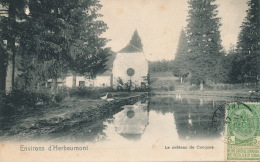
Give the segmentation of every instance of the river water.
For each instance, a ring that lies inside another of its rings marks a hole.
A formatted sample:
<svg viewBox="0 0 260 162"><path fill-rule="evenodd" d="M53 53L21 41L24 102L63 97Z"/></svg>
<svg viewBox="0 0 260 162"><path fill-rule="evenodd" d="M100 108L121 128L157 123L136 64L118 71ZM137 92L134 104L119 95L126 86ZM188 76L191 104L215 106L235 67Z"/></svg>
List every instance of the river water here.
<svg viewBox="0 0 260 162"><path fill-rule="evenodd" d="M149 98L138 102L133 105L127 105L123 106L123 110L105 119L99 121L90 126L81 126L72 132L60 138L61 141L77 141L84 142L84 141L97 143L108 141L117 143L118 142L142 143L145 142L151 143L162 142L169 143L169 141L183 141L206 140L212 140L221 138L224 133L224 122L214 123L214 114L220 106L227 102L234 101L238 101L237 99L229 98L198 97L192 96L170 95L159 95L157 96L153 96ZM219 119L224 121L224 115Z"/></svg>

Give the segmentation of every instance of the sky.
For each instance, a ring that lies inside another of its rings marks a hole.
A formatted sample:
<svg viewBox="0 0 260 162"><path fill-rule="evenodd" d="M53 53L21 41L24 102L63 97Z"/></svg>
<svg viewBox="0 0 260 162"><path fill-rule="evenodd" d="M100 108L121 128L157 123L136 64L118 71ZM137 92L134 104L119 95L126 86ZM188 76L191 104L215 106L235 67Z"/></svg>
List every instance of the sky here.
<svg viewBox="0 0 260 162"><path fill-rule="evenodd" d="M117 52L127 45L136 29L142 40L144 52L147 59L151 61L162 60L170 60L174 58L178 44L178 41L181 29L186 27L187 23L186 21L188 14L188 5L187 0L100 0L100 2L103 6L99 12L99 13L103 14L102 20L107 24L109 29L101 36L110 39L109 43L106 45L109 47L115 52ZM236 44L238 35L240 31L240 27L246 15L247 5L247 0L217 0L216 2L219 6L218 8L222 26L220 28L222 43L225 50L229 49L231 44Z"/></svg>

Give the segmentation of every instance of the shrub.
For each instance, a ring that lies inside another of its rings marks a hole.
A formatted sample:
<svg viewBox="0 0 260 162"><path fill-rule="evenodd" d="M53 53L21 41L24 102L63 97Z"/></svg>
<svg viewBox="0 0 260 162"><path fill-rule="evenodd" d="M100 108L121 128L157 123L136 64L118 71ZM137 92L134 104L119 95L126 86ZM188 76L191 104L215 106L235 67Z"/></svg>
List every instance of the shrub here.
<svg viewBox="0 0 260 162"><path fill-rule="evenodd" d="M193 91L200 90L200 85L196 85L191 87L190 86L189 91ZM203 86L204 90L213 90L213 87L207 84L204 84L204 88Z"/></svg>
<svg viewBox="0 0 260 162"><path fill-rule="evenodd" d="M242 89L255 89L260 88L254 83L242 83L244 84L240 83L242 84L216 84L212 85L214 86L214 89L219 90L227 90Z"/></svg>
<svg viewBox="0 0 260 162"><path fill-rule="evenodd" d="M175 90L175 86L173 85L160 85L156 86L155 88L155 86L151 88L151 90L158 91L174 91Z"/></svg>
<svg viewBox="0 0 260 162"><path fill-rule="evenodd" d="M170 91L174 91L175 90L175 86L174 85L170 85L169 88Z"/></svg>
<svg viewBox="0 0 260 162"><path fill-rule="evenodd" d="M5 92L1 91L0 92L0 108L2 109L6 107L7 105L6 106L7 101L6 103L7 97L7 96Z"/></svg>
<svg viewBox="0 0 260 162"><path fill-rule="evenodd" d="M31 107L35 106L36 103L38 98L36 93L32 91L28 90L23 90L15 89L13 90L9 93L7 95L7 103L12 103L13 105L13 106L17 107L24 106Z"/></svg>
<svg viewBox="0 0 260 162"><path fill-rule="evenodd" d="M57 92L59 93L55 94L54 98L57 103L58 101L58 103L62 101L66 96L66 93L64 92Z"/></svg>
<svg viewBox="0 0 260 162"><path fill-rule="evenodd" d="M76 87L78 88L71 89L69 92L70 96L73 97L84 98L97 99L104 95L108 92L114 91L111 89L113 88L101 88L85 87Z"/></svg>
<svg viewBox="0 0 260 162"><path fill-rule="evenodd" d="M189 91L195 91L200 89L199 85L196 85L191 87L190 86Z"/></svg>
<svg viewBox="0 0 260 162"><path fill-rule="evenodd" d="M15 89L7 93L1 93L0 100L0 108L4 110L8 109L8 111L11 109L15 110L26 107L27 108L31 108L35 107L38 102L43 102L43 104L50 104L51 100L51 96L49 92L45 91L37 91L22 89Z"/></svg>
<svg viewBox="0 0 260 162"><path fill-rule="evenodd" d="M41 91L36 93L37 95L37 102L43 102L45 104L50 104L52 98L50 93L46 91Z"/></svg>

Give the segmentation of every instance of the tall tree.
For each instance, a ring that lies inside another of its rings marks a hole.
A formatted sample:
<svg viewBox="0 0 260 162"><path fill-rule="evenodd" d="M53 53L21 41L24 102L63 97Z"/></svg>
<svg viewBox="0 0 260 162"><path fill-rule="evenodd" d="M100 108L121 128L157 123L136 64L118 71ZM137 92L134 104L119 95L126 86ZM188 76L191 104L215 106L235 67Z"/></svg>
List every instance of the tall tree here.
<svg viewBox="0 0 260 162"><path fill-rule="evenodd" d="M137 31L136 29L130 41L130 44L141 50L143 50L143 46L141 40L141 39Z"/></svg>
<svg viewBox="0 0 260 162"><path fill-rule="evenodd" d="M243 60L241 54L240 54L236 51L238 50L234 48L229 51L228 52L226 60L228 63L225 65L229 65L229 68L226 68L229 73L228 78L229 76L228 82L231 83L243 83L244 79L241 68L243 64Z"/></svg>
<svg viewBox="0 0 260 162"><path fill-rule="evenodd" d="M0 21L1 25L0 23L0 91L5 91L6 89L6 80L7 72L8 60L8 56L9 56L7 47L4 41L6 39L4 38L3 37L4 30L3 27L7 26L7 23L5 23L6 21L2 20L6 18L1 18Z"/></svg>
<svg viewBox="0 0 260 162"><path fill-rule="evenodd" d="M241 31L239 35L238 40L237 46L239 55L237 55L237 57L241 57L241 61L239 63L241 66L241 71L243 79L243 82L255 82L258 80L259 76L260 65L259 63L260 59L259 54L260 56L259 49L260 43L259 25L260 27L259 19L260 15L259 10L259 0L251 0L247 2L249 7L247 11L247 15L244 21L241 26Z"/></svg>
<svg viewBox="0 0 260 162"><path fill-rule="evenodd" d="M101 5L95 0L74 0L76 1L64 0L57 1L49 0L30 0L29 5L30 13L30 17L27 24L25 24L27 28L23 33L22 38L23 39L21 52L25 55L31 55L33 60L31 63L33 67L38 68L40 67L32 64L36 63L39 64L42 70L35 70L43 76L37 78L41 80L52 78L54 83L53 87L55 92L57 78L62 76L62 74L70 71L83 74L83 73L88 72L95 74L101 71L107 55L108 49L104 48L107 40L99 37L107 28L104 22L95 20L102 15L95 13L100 9Z"/></svg>
<svg viewBox="0 0 260 162"><path fill-rule="evenodd" d="M54 85L54 91L56 91L56 82L61 72L64 68L65 64L66 53L67 47L67 42L71 35L67 31L66 33L67 23L65 20L63 12L66 7L64 0L57 1L47 0L30 0L28 4L30 12L30 16L27 20L24 25L26 29L24 31L21 36L21 53L24 57L22 58L25 59L30 58L28 63L32 67L31 70L27 69L24 74L30 74L39 65L42 70L46 70L43 77L33 77L34 79L38 78L40 80L44 78L46 80L52 77ZM32 80L28 80L29 84L34 82ZM30 78L29 76L25 78ZM38 71L38 69L35 70Z"/></svg>
<svg viewBox="0 0 260 162"><path fill-rule="evenodd" d="M218 12L216 3L214 4L215 0L189 0L189 7L187 32L188 36L188 46L190 65L190 70L192 74L192 82L195 83L200 84L200 89L203 90L203 86L206 81L210 81L217 82L217 74L220 72L215 70L215 68L218 63L218 61L223 55L221 52L222 48L221 43L219 27L220 27L220 18L217 17Z"/></svg>
<svg viewBox="0 0 260 162"><path fill-rule="evenodd" d="M182 30L180 34L179 41L177 49L173 63L174 68L172 70L174 75L180 77L181 79L181 84L183 81L183 77L187 76L189 73L188 53L188 40L185 32L182 28Z"/></svg>
<svg viewBox="0 0 260 162"><path fill-rule="evenodd" d="M102 6L94 1L96 3L89 4L88 12L84 12L87 11L81 7L83 6L78 6L78 11L73 14L70 18L70 22L74 22L74 27L78 30L74 30L73 39L72 43L70 45L69 55L71 59L69 65L69 69L72 71L74 78L73 86L75 87L76 83L76 75L79 74L83 75L87 73L92 77L95 77L99 73L104 72L106 66L105 63L107 61L107 57L110 49L103 47L106 45L107 39L101 38L100 35L107 29L107 25L103 21L95 20L103 15L97 14L97 12Z"/></svg>
<svg viewBox="0 0 260 162"><path fill-rule="evenodd" d="M0 89L1 91L5 91L6 85L6 79L7 69L9 62L10 57L11 59L12 70L12 74L11 87L15 86L14 85L15 71L15 66L16 48L15 44L17 41L19 32L18 27L19 26L17 21L21 20L25 16L24 7L25 9L26 0L0 0L0 6L2 6L6 11L7 12L3 14L6 14L8 18L3 17L0 19L1 23L0 35L1 49L0 60L1 58L0 65L1 69L0 74ZM7 40L7 46L5 47L3 40Z"/></svg>

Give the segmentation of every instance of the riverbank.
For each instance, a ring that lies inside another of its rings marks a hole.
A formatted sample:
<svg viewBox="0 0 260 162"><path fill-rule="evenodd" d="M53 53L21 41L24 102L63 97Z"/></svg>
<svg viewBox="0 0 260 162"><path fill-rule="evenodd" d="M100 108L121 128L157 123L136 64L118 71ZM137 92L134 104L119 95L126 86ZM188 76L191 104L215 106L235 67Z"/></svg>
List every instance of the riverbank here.
<svg viewBox="0 0 260 162"><path fill-rule="evenodd" d="M21 140L44 139L50 139L57 136L62 135L63 132L67 132L80 125L84 124L84 127L89 127L93 124L97 122L122 110L123 105L133 104L139 100L143 98L147 97L147 93L142 92L133 92L131 93L123 93L113 94L115 100L109 102L109 101L99 99L95 100L91 99L86 99L68 98L63 101L56 107L47 108L45 107L38 107L30 111L15 115L11 116L3 116L0 118L2 125L0 129L0 139L3 140L14 141Z"/></svg>
<svg viewBox="0 0 260 162"><path fill-rule="evenodd" d="M217 90L199 91L184 91L178 90L180 91L152 91L151 94L156 95L183 95L188 96L205 97L223 97L240 98L250 98L250 94L252 94L247 90Z"/></svg>

